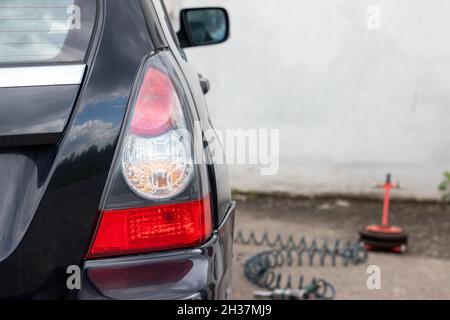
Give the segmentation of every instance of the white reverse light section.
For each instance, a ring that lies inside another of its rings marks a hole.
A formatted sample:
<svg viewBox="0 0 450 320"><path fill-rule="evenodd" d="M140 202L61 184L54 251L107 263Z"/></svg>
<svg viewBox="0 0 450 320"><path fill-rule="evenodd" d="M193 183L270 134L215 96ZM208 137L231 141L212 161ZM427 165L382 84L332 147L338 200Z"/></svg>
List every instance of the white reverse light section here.
<svg viewBox="0 0 450 320"><path fill-rule="evenodd" d="M122 155L122 169L125 179L130 187L141 196L148 199L162 199L175 196L183 191L189 183L194 173L192 162L188 161L189 157L183 142L183 137L178 135L175 131L170 131L160 136L152 138L144 138L132 135L127 137Z"/></svg>

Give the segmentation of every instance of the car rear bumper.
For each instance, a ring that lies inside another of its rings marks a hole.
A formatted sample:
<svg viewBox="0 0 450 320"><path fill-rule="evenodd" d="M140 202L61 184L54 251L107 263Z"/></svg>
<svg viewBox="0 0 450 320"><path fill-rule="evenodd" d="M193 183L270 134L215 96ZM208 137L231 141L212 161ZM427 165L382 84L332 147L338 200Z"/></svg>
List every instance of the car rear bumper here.
<svg viewBox="0 0 450 320"><path fill-rule="evenodd" d="M85 261L83 268L82 290L78 291L77 298L83 300L115 299L122 300L145 300L168 299L172 300L183 299L225 299L229 297L231 282L231 272L235 207L234 202L230 207L224 223L215 231L211 239L202 247L193 249L167 253L161 253L99 260Z"/></svg>

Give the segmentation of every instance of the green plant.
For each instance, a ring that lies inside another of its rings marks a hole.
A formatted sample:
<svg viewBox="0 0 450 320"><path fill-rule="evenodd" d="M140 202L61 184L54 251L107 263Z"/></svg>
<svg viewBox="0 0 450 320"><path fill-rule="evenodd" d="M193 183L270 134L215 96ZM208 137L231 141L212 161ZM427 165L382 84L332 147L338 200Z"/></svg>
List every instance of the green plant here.
<svg viewBox="0 0 450 320"><path fill-rule="evenodd" d="M450 202L450 172L445 172L444 175L445 178L443 182L440 184L439 189L442 193L442 197L443 201L448 202Z"/></svg>

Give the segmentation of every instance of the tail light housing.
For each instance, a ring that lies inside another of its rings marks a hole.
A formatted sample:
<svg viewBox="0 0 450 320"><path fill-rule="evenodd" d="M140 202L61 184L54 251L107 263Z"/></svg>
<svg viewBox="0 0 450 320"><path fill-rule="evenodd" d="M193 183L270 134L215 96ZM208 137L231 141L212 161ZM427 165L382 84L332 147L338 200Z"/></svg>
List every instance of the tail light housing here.
<svg viewBox="0 0 450 320"><path fill-rule="evenodd" d="M145 63L139 76L129 108L127 120L122 133L102 205L98 224L86 258L105 257L176 249L198 245L205 241L212 234L211 204L207 176L206 167L195 160L203 158L195 144L200 143L193 133L193 124L196 114L193 109L192 98L186 94L186 85L174 59L169 52L162 52L152 57Z"/></svg>

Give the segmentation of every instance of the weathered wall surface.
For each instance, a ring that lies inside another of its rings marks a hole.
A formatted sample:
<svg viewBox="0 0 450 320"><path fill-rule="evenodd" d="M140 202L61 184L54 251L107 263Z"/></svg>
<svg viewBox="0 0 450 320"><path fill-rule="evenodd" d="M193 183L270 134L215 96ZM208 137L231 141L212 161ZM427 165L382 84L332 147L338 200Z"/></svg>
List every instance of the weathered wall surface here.
<svg viewBox="0 0 450 320"><path fill-rule="evenodd" d="M404 184L402 195L423 198L438 198L437 187L444 171L450 169L450 2L445 0L379 0L375 1L357 0L291 0L273 1L251 0L184 0L175 2L175 11L181 7L221 5L229 10L232 26L232 37L226 44L186 50L199 71L211 80L212 90L207 97L211 114L216 126L220 128L280 128L280 172L273 176L261 176L256 166L232 166L233 185L236 189L259 191L283 191L302 194L333 193L349 193L356 194L372 192L372 182L381 180L388 171Z"/></svg>

